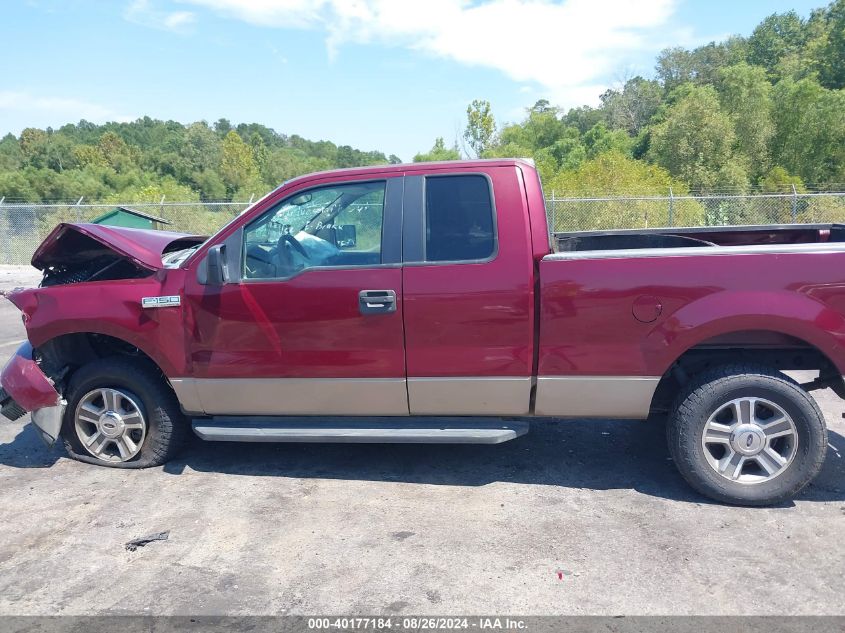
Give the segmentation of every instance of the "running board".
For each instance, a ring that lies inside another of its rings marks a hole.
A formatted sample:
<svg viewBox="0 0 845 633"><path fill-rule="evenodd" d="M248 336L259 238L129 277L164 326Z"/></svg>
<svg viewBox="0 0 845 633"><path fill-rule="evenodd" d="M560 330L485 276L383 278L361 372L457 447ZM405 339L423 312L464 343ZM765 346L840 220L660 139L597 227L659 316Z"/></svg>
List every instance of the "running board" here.
<svg viewBox="0 0 845 633"><path fill-rule="evenodd" d="M383 418L361 419L339 418L300 418L234 417L227 416L193 420L193 430L201 439L209 441L261 442L387 443L451 443L496 444L514 439L528 432L529 424L523 421L443 418Z"/></svg>

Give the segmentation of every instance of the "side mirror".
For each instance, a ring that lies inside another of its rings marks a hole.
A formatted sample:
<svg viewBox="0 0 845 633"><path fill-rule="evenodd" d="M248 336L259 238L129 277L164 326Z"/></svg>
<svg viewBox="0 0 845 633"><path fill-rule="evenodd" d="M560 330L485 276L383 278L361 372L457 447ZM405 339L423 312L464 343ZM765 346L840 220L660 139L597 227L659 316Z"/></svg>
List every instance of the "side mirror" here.
<svg viewBox="0 0 845 633"><path fill-rule="evenodd" d="M207 285L221 286L229 280L228 267L226 259L226 246L221 244L211 247L208 252L206 257L207 275Z"/></svg>
<svg viewBox="0 0 845 633"><path fill-rule="evenodd" d="M335 233L337 246L340 248L355 248L357 244L357 236L356 225L352 224L348 225L340 225L336 227Z"/></svg>

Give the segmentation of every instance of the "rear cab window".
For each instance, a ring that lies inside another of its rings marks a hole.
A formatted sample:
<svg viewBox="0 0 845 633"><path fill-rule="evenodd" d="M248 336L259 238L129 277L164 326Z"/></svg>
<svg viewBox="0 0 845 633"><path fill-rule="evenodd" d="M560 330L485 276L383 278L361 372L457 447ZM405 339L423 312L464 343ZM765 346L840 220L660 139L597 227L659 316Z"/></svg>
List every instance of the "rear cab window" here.
<svg viewBox="0 0 845 633"><path fill-rule="evenodd" d="M430 176L425 178L425 262L476 262L490 260L495 256L497 249L496 223L490 183L486 176L475 174L462 175Z"/></svg>

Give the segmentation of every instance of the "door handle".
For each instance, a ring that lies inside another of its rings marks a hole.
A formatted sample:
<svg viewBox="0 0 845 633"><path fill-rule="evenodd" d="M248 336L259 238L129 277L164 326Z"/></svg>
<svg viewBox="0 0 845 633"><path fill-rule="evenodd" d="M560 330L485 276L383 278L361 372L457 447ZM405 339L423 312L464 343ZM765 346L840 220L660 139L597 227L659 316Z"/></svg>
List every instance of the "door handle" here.
<svg viewBox="0 0 845 633"><path fill-rule="evenodd" d="M393 290L363 290L359 292L359 310L362 315L366 315L390 313L396 311L396 292Z"/></svg>

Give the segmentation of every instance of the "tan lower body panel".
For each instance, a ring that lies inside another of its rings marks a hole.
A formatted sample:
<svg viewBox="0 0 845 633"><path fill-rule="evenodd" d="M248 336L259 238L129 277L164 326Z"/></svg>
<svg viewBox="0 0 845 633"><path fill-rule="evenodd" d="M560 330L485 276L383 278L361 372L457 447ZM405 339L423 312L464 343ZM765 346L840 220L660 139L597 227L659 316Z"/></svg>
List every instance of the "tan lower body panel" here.
<svg viewBox="0 0 845 633"><path fill-rule="evenodd" d="M660 377L618 376L542 376L537 379L535 414L541 416L643 419L648 416L652 398L659 382Z"/></svg>
<svg viewBox="0 0 845 633"><path fill-rule="evenodd" d="M530 408L531 377L413 377L408 379L408 398L411 415L528 415Z"/></svg>
<svg viewBox="0 0 845 633"><path fill-rule="evenodd" d="M190 414L200 414L204 413L202 405L200 401L196 386L196 380L192 378L170 378L169 381L175 393L183 411Z"/></svg>
<svg viewBox="0 0 845 633"><path fill-rule="evenodd" d="M283 378L211 379L175 378L170 381L183 409L186 413L216 415L313 415L366 416L428 415L509 416L529 415L532 380L528 377L414 377L407 380L390 378L354 379ZM539 416L643 419L647 417L654 392L660 379L656 377L618 376L544 376L538 378L534 414Z"/></svg>
<svg viewBox="0 0 845 633"><path fill-rule="evenodd" d="M404 378L339 379L292 378L203 379L178 378L170 380L185 412L215 415L341 415L357 416L364 415L382 416L409 415L406 386Z"/></svg>

